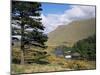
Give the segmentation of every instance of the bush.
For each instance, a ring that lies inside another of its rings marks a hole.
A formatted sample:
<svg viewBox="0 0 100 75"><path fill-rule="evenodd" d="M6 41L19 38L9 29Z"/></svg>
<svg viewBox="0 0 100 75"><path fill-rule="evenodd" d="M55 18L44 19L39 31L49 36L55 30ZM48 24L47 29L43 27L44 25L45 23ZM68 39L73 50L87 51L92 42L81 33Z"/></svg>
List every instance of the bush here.
<svg viewBox="0 0 100 75"><path fill-rule="evenodd" d="M74 44L73 49L74 47L74 51L78 52L82 55L80 56L89 60L96 60L96 36L94 35L92 36L91 36L85 39L81 40Z"/></svg>
<svg viewBox="0 0 100 75"><path fill-rule="evenodd" d="M63 67L65 68L69 68L73 70L79 70L92 69L93 67L91 64L86 61L78 60L72 60L70 61L66 61L68 62L64 63Z"/></svg>

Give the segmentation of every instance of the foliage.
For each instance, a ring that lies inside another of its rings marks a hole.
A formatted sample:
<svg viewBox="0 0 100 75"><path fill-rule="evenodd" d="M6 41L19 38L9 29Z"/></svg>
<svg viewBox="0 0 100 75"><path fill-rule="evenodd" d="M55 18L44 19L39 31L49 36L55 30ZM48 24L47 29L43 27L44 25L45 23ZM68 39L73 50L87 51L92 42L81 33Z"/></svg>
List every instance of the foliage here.
<svg viewBox="0 0 100 75"><path fill-rule="evenodd" d="M73 47L75 50L73 51L79 52L81 55L81 57L92 60L95 60L96 58L96 35L92 35L94 36L91 36L85 39L81 40L80 40L76 43L75 43Z"/></svg>
<svg viewBox="0 0 100 75"><path fill-rule="evenodd" d="M37 47L39 48L34 47L30 47L32 48L28 50L25 50L24 55L24 63L27 64L36 63L40 63L40 64L44 62L45 63L48 61L44 60L45 58L49 56L49 54L45 51L47 50L42 50L42 48ZM12 48L12 62L16 64L19 64L20 62L21 56L21 52L20 48L16 47L17 48L13 47ZM43 61L42 62L42 60L43 60Z"/></svg>
<svg viewBox="0 0 100 75"><path fill-rule="evenodd" d="M20 49L18 48L12 48L12 62L15 63L20 63L21 53Z"/></svg>
<svg viewBox="0 0 100 75"><path fill-rule="evenodd" d="M51 63L56 64L60 62L63 62L63 58L57 57L55 55L51 55L46 58L50 64Z"/></svg>
<svg viewBox="0 0 100 75"><path fill-rule="evenodd" d="M93 65L90 64L93 62L89 62L85 60L70 60L65 63L62 64L65 64L61 67L68 68L69 68L73 70L81 70L90 69L94 69L95 68L95 64Z"/></svg>
<svg viewBox="0 0 100 75"><path fill-rule="evenodd" d="M41 8L41 4L36 2L27 2L13 1L12 4L12 20L19 20L19 24L21 25L21 30L24 30L22 31L21 32L21 36L23 37L21 42L23 42L23 39L25 41L26 40L30 40L31 39L43 45L45 44L43 43L47 41L47 36L44 34L43 34L42 30L44 30L44 26L42 25L40 16L40 12L42 9ZM24 29L28 29L26 28L30 28L34 29L30 32L29 32Z"/></svg>
<svg viewBox="0 0 100 75"><path fill-rule="evenodd" d="M59 45L61 46L58 46L54 49L56 50L60 50L65 51L63 52L74 50L70 47L68 47L64 45Z"/></svg>

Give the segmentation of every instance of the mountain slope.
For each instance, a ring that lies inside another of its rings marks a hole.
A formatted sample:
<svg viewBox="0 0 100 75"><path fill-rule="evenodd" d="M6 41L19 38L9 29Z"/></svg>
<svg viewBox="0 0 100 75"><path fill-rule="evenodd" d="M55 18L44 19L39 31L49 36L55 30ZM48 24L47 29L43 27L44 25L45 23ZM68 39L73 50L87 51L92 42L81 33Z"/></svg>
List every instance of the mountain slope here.
<svg viewBox="0 0 100 75"><path fill-rule="evenodd" d="M88 37L94 34L95 32L96 25L95 20L95 18L91 18L93 19L87 19L76 21L74 21L67 25L62 25L60 26L56 29L48 34L49 39L48 40L47 45L48 45L52 46L50 45L55 46L66 44L65 45L71 46L77 41Z"/></svg>

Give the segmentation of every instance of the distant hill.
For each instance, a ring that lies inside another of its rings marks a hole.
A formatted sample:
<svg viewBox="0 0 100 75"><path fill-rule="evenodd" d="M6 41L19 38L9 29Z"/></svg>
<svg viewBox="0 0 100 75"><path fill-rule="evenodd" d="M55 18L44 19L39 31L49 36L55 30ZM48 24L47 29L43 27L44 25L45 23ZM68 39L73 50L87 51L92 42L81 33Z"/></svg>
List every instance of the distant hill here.
<svg viewBox="0 0 100 75"><path fill-rule="evenodd" d="M90 18L92 19L87 19L75 21L72 22L67 25L62 25L57 28L53 31L48 34L49 39L48 40L46 44L49 46L50 44L50 46L54 46L63 45L63 44L68 46L72 46L73 44L79 40L86 38L94 34L96 30L94 29L96 29L96 25L95 18Z"/></svg>

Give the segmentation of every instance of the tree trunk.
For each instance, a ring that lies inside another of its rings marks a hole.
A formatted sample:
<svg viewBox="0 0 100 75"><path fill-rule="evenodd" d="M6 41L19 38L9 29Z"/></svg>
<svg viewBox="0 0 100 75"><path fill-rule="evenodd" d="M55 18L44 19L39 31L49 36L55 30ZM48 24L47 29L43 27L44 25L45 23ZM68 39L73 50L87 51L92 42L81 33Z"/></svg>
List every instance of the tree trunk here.
<svg viewBox="0 0 100 75"><path fill-rule="evenodd" d="M24 65L24 52L21 48L21 60L20 64L23 65Z"/></svg>
<svg viewBox="0 0 100 75"><path fill-rule="evenodd" d="M24 24L22 24L21 27L21 60L20 64L22 64L23 66L24 62Z"/></svg>

